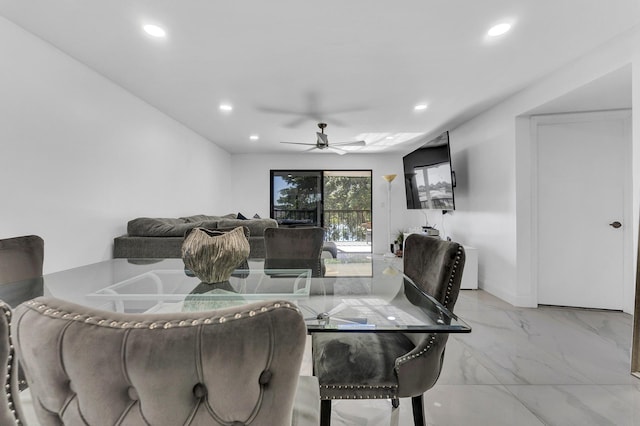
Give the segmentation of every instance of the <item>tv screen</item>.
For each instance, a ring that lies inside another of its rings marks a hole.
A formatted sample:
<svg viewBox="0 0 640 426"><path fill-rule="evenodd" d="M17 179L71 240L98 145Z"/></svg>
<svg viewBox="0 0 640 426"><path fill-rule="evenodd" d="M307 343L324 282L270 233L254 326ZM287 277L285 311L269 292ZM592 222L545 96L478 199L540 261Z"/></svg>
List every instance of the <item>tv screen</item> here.
<svg viewBox="0 0 640 426"><path fill-rule="evenodd" d="M407 205L407 209L433 209L446 211L455 209L454 197L455 175L451 167L449 136L448 132L444 132L434 139L430 140L419 148L403 157L405 188Z"/></svg>

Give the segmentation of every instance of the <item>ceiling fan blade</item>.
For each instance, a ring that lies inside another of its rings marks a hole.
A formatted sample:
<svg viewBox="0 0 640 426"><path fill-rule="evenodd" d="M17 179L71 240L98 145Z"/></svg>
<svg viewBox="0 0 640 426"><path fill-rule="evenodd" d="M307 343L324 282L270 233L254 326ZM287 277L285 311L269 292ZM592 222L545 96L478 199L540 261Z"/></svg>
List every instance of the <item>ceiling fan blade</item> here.
<svg viewBox="0 0 640 426"><path fill-rule="evenodd" d="M329 118L331 119L327 119L327 121L330 121L332 126L343 127L347 127L347 125L344 121L333 118Z"/></svg>
<svg viewBox="0 0 640 426"><path fill-rule="evenodd" d="M310 118L306 116L303 115L284 124L285 127L290 128L296 128L298 127L309 120L310 120Z"/></svg>
<svg viewBox="0 0 640 426"><path fill-rule="evenodd" d="M335 146L365 146L366 144L366 142L362 140L361 141L345 142L333 143L330 145Z"/></svg>
<svg viewBox="0 0 640 426"><path fill-rule="evenodd" d="M338 148L336 148L332 146L329 146L325 149L327 149L330 151L340 155L343 155L347 153L348 152Z"/></svg>
<svg viewBox="0 0 640 426"><path fill-rule="evenodd" d="M286 144L303 145L312 146L316 146L316 144L311 143L307 143L289 142L281 141L280 143Z"/></svg>

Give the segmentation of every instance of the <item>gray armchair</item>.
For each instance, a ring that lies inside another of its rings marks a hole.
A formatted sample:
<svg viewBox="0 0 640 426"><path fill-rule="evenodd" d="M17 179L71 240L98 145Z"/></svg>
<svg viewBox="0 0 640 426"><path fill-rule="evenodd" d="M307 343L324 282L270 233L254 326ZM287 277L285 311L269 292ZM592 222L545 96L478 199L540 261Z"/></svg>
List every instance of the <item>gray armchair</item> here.
<svg viewBox="0 0 640 426"><path fill-rule="evenodd" d="M28 235L0 240L0 298L11 307L15 307L23 302L43 295L43 281L42 277L44 257L44 241L41 237L34 235ZM27 383L20 367L18 379L20 390L27 388Z"/></svg>
<svg viewBox="0 0 640 426"><path fill-rule="evenodd" d="M42 279L44 255L44 242L41 237L34 235L0 239L0 298L13 307L25 301L43 295L43 288Z"/></svg>
<svg viewBox="0 0 640 426"><path fill-rule="evenodd" d="M306 327L297 308L286 301L260 302L212 311L165 314L125 314L100 311L52 298L40 297L16 307L13 331L16 351L29 381L35 411L42 426L59 425L204 425L311 425L319 423L319 400L317 380L313 377L300 377L299 372L306 339Z"/></svg>
<svg viewBox="0 0 640 426"><path fill-rule="evenodd" d="M423 393L434 386L441 371L448 334L439 333L429 334L377 333L318 333L313 335L313 362L314 374L319 378L321 399L321 425L330 425L331 399L392 399L393 408L397 408L401 397L411 397L415 426L424 426ZM412 234L406 240L403 254L404 272L418 287L452 311L458 296L465 259L464 249L460 244L418 234Z"/></svg>
<svg viewBox="0 0 640 426"><path fill-rule="evenodd" d="M14 373L17 367L16 359L10 331L12 319L12 312L10 306L0 299L0 374L4 379L4 383L0 392L0 425L6 426L15 425L22 425L24 417L21 409L18 385L18 376Z"/></svg>
<svg viewBox="0 0 640 426"><path fill-rule="evenodd" d="M325 232L323 228L318 227L280 228L266 228L264 233L265 245L265 269L311 269L313 277L319 277L324 275L324 265L321 257L323 249L323 245Z"/></svg>

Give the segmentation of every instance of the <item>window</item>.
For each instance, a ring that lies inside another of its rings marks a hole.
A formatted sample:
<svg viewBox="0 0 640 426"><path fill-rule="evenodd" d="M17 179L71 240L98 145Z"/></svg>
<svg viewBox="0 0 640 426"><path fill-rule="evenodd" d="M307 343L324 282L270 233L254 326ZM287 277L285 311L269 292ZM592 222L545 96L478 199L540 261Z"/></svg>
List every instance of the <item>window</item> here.
<svg viewBox="0 0 640 426"><path fill-rule="evenodd" d="M280 226L319 226L325 228L327 240L339 242L352 243L356 246L360 244L366 251L371 252L372 219L371 170L271 170L271 217L277 220Z"/></svg>

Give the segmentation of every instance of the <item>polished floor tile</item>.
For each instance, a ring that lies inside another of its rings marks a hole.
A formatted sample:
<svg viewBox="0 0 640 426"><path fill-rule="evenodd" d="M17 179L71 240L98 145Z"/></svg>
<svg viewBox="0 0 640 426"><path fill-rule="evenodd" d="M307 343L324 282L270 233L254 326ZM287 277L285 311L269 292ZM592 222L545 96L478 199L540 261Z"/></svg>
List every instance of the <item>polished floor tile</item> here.
<svg viewBox="0 0 640 426"><path fill-rule="evenodd" d="M463 290L454 312L474 328L471 334L450 335L443 369L437 385L425 394L425 409L428 426L453 426L546 425L550 426L593 425L640 426L640 380L630 375L630 353L632 329L632 315L617 312L555 307L517 308L481 290ZM393 424L390 401L339 401L333 404L332 426L377 426ZM410 400L402 398L398 414L398 425L413 426Z"/></svg>
<svg viewBox="0 0 640 426"><path fill-rule="evenodd" d="M509 391L505 386L497 385L442 385L438 385L425 394L425 414L428 425L508 426L544 426L543 422ZM402 425L410 425L413 423L407 422ZM405 408L410 409L410 403Z"/></svg>
<svg viewBox="0 0 640 426"><path fill-rule="evenodd" d="M547 425L554 426L603 426L640 425L640 392L632 386L628 386L613 388L608 385L603 386L593 385L537 385L535 386L511 386L507 387L526 407Z"/></svg>

